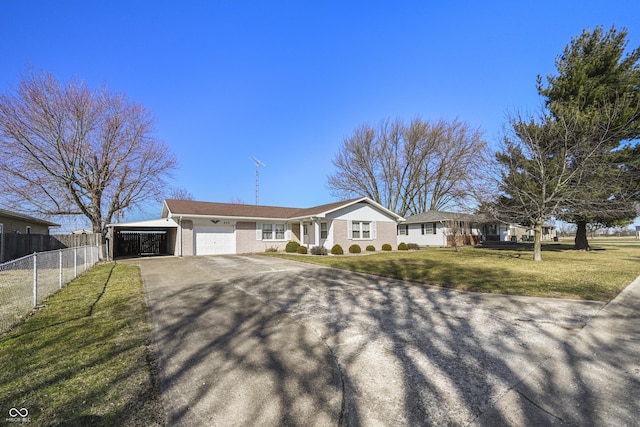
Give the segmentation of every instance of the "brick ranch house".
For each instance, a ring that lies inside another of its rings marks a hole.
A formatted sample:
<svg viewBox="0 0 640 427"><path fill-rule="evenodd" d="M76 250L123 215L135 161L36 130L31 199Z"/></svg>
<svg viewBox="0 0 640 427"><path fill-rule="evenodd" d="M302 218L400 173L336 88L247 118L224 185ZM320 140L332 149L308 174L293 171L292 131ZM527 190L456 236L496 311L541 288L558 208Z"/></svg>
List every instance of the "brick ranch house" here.
<svg viewBox="0 0 640 427"><path fill-rule="evenodd" d="M422 246L441 247L452 247L454 237L458 246L467 245L476 245L482 242L506 242L533 241L534 231L530 228L515 224L500 223L483 215L438 211L429 211L407 217L405 221L398 226L398 237L397 242L412 243ZM542 230L542 240L548 241L556 238L556 227L545 223Z"/></svg>
<svg viewBox="0 0 640 427"><path fill-rule="evenodd" d="M181 200L164 200L161 218L152 220L108 225L110 232L110 253L112 257L152 254L164 254L180 256L253 253L264 252L270 249L284 250L287 242L294 241L309 247L322 246L329 249L337 243L346 249L354 243L362 246L373 245L378 251L385 242L395 246L397 239L397 225L405 219L370 199L365 197L308 208L297 208Z"/></svg>

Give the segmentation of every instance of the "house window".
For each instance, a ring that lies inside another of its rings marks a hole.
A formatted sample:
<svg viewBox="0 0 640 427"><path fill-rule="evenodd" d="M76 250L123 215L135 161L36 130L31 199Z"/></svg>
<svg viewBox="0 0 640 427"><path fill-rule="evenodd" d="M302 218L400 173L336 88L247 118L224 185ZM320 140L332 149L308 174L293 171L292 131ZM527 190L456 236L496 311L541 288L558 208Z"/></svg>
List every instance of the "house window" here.
<svg viewBox="0 0 640 427"><path fill-rule="evenodd" d="M285 240L285 236L286 226L285 224L262 224L262 240Z"/></svg>
<svg viewBox="0 0 640 427"><path fill-rule="evenodd" d="M422 235L431 234L436 234L436 224L434 223L425 223L421 224L421 233Z"/></svg>
<svg viewBox="0 0 640 427"><path fill-rule="evenodd" d="M285 240L286 236L287 224L262 224L262 240Z"/></svg>
<svg viewBox="0 0 640 427"><path fill-rule="evenodd" d="M263 224L262 227L262 239L265 240L272 240L273 238L273 224Z"/></svg>
<svg viewBox="0 0 640 427"><path fill-rule="evenodd" d="M328 224L325 222L321 222L320 225L320 238L323 239L327 239L328 235Z"/></svg>
<svg viewBox="0 0 640 427"><path fill-rule="evenodd" d="M408 225L399 225L398 228L398 235L408 235Z"/></svg>
<svg viewBox="0 0 640 427"><path fill-rule="evenodd" d="M372 239L372 234L371 229L372 231L371 223L370 221L364 222L366 221L351 221L351 239Z"/></svg>
<svg viewBox="0 0 640 427"><path fill-rule="evenodd" d="M31 226L26 226L26 234L31 234Z"/></svg>
<svg viewBox="0 0 640 427"><path fill-rule="evenodd" d="M362 224L361 222L362 234L362 238L365 239L369 239L371 238L370 229L370 223L368 222L363 222Z"/></svg>
<svg viewBox="0 0 640 427"><path fill-rule="evenodd" d="M359 239L360 237L360 222L353 222L352 225L352 238L355 239Z"/></svg>

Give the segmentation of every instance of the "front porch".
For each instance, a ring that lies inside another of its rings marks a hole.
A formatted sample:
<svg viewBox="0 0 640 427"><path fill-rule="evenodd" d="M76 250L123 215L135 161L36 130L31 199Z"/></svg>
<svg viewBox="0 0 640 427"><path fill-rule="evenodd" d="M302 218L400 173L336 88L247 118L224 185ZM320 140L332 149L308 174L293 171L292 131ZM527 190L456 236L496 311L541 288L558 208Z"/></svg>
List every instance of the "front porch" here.
<svg viewBox="0 0 640 427"><path fill-rule="evenodd" d="M300 220L299 222L292 224L292 236L295 237L297 242L309 248L317 246L322 246L326 247L330 244L328 240L331 223L326 220L321 220L318 218L311 218L306 220ZM302 230L302 238L300 238L300 230Z"/></svg>

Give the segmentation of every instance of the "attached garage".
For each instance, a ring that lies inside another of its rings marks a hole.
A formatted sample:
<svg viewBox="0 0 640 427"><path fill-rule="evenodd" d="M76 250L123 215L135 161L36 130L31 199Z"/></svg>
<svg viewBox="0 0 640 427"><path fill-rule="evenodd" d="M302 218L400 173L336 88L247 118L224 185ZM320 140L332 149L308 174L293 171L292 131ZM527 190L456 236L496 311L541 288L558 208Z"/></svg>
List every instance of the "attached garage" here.
<svg viewBox="0 0 640 427"><path fill-rule="evenodd" d="M195 244L194 253L196 255L236 254L236 239L234 226L225 225L219 226L199 226L194 227L194 240Z"/></svg>

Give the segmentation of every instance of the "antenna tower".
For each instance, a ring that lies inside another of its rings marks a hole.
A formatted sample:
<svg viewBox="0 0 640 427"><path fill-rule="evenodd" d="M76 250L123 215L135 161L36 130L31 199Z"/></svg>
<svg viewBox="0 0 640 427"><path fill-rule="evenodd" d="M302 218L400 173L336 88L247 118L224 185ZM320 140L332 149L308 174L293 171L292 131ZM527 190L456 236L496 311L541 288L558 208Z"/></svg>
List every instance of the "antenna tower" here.
<svg viewBox="0 0 640 427"><path fill-rule="evenodd" d="M254 157L251 157L256 166L256 173L255 171L256 179L256 200L255 204L258 205L259 203L259 167L266 167L266 165L262 162Z"/></svg>

